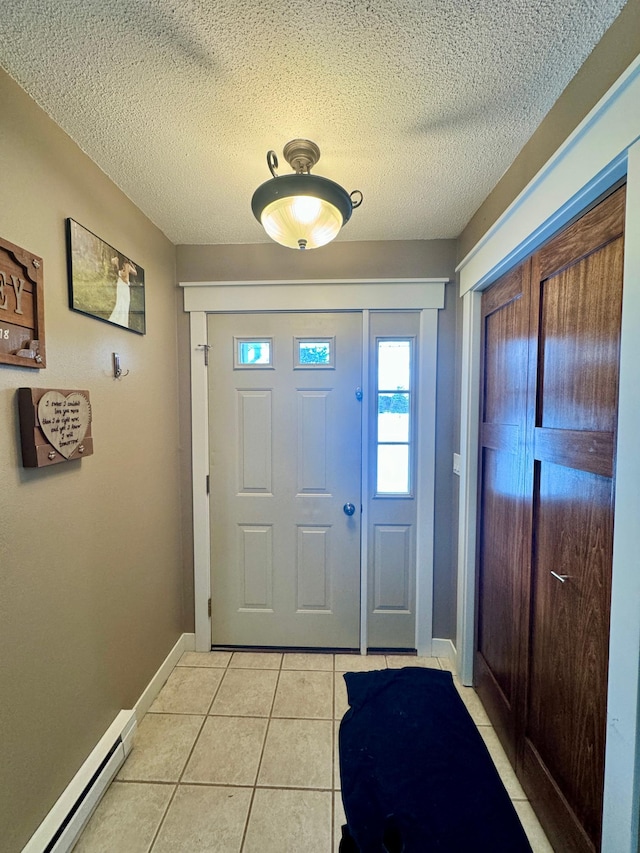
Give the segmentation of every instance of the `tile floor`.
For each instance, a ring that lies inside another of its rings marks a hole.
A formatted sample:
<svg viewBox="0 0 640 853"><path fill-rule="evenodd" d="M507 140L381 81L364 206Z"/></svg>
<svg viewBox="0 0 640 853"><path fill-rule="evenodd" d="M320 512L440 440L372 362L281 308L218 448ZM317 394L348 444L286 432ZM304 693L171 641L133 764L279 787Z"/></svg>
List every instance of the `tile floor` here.
<svg viewBox="0 0 640 853"><path fill-rule="evenodd" d="M351 655L238 652L186 653L181 659L138 728L134 748L79 839L73 853L311 853L337 852L343 816L336 743L339 721L348 707L342 672L414 665L447 669L447 662L441 659L375 655L364 657ZM503 751L474 690L455 683L491 753L536 853L553 853Z"/></svg>

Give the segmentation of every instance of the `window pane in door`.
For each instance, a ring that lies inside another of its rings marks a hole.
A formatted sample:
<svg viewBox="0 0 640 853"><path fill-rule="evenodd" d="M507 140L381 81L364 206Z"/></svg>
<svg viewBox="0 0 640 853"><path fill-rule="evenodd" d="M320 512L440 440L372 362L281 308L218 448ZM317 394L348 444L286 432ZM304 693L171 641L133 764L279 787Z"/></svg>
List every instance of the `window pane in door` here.
<svg viewBox="0 0 640 853"><path fill-rule="evenodd" d="M299 338L298 336L295 340L295 355L294 366L297 368L310 368L314 367L327 368L331 368L335 367L334 355L335 345L335 338Z"/></svg>
<svg viewBox="0 0 640 853"><path fill-rule="evenodd" d="M402 392L394 393L379 393L378 398L378 442L409 442L409 423L410 417L409 394Z"/></svg>
<svg viewBox="0 0 640 853"><path fill-rule="evenodd" d="M407 494L409 490L409 448L406 444L397 445L378 445L377 464L377 494Z"/></svg>
<svg viewBox="0 0 640 853"><path fill-rule="evenodd" d="M395 390L409 390L410 386L411 340L379 340L378 345L378 389L386 391Z"/></svg>
<svg viewBox="0 0 640 853"><path fill-rule="evenodd" d="M266 366L272 366L272 339L253 340L235 338L237 347L235 362L235 367Z"/></svg>

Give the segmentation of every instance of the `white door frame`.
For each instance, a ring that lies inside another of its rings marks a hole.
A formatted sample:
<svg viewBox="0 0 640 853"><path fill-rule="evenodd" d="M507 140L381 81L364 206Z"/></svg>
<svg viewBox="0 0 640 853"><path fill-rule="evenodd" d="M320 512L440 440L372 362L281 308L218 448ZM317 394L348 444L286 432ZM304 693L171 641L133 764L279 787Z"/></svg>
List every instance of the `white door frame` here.
<svg viewBox="0 0 640 853"><path fill-rule="evenodd" d="M459 673L465 685L473 682L474 626L480 339L480 292L538 246L626 174L627 196L617 453L609 674L602 853L638 853L640 785L640 565L638 557L638 520L640 516L640 455L637 438L640 433L640 384L636 375L640 356L640 75L640 57L637 58L458 267L463 301L463 337L461 424L461 477L460 484L457 648Z"/></svg>
<svg viewBox="0 0 640 853"><path fill-rule="evenodd" d="M208 651L211 647L211 624L208 612L208 601L211 595L209 498L206 491L206 479L209 472L208 421L208 381L204 355L208 355L207 314L212 312L307 311L325 312L355 310L363 312L363 370L368 358L368 310L420 310L420 433L417 450L420 473L417 498L416 597L416 646L419 654L431 655L433 613L433 542L435 490L435 422L438 310L444 308L445 278L413 278L409 279L346 280L180 282L184 292L184 310L190 314L192 451L195 635L196 651ZM366 536L362 536L361 563L361 652L365 654L367 645L367 605ZM363 455L368 452L368 418L363 418ZM368 494L366 457L363 456L362 495ZM366 512L362 512L362 530L366 531Z"/></svg>

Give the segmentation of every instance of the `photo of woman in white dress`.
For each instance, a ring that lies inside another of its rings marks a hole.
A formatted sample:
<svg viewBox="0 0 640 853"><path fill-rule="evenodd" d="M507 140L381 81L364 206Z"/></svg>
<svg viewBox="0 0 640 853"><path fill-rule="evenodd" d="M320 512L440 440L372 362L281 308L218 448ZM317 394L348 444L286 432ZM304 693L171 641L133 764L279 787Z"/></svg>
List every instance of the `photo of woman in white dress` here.
<svg viewBox="0 0 640 853"><path fill-rule="evenodd" d="M67 218L67 237L69 284L69 305L71 309L143 336L146 332L145 289L145 271L142 266L73 220Z"/></svg>
<svg viewBox="0 0 640 853"><path fill-rule="evenodd" d="M111 260L112 265L117 272L116 295L116 302L108 321L124 326L129 327L129 313L131 297L130 292L130 276L137 276L137 270L134 264L126 258L116 254Z"/></svg>

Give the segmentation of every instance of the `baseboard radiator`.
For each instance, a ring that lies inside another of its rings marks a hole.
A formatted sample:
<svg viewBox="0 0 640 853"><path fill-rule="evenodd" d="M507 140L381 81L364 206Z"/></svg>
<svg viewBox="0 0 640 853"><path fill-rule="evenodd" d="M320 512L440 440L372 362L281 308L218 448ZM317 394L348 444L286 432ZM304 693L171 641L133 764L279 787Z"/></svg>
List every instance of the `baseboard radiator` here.
<svg viewBox="0 0 640 853"><path fill-rule="evenodd" d="M106 790L124 762L132 747L136 726L136 715L134 710L125 710L120 712L24 848L22 853L69 853Z"/></svg>

